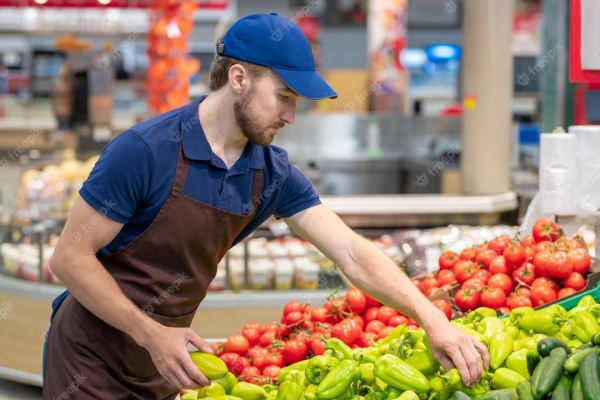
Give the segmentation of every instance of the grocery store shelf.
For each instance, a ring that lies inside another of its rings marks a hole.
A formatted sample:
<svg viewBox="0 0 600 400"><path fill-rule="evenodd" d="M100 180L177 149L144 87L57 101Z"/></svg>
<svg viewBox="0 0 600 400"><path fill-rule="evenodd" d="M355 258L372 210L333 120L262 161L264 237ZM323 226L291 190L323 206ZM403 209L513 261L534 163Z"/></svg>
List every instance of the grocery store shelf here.
<svg viewBox="0 0 600 400"><path fill-rule="evenodd" d="M514 210L518 205L516 192L507 192L502 194L477 196L473 195L383 195L361 196L321 196L322 203L338 214L388 215L399 214L470 214L497 213Z"/></svg>

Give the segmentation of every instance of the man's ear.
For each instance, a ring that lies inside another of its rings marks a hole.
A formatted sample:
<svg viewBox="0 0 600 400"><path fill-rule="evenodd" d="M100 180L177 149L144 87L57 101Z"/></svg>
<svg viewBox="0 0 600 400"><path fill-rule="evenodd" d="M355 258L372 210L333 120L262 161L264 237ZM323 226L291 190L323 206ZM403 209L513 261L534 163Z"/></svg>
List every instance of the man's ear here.
<svg viewBox="0 0 600 400"><path fill-rule="evenodd" d="M248 81L247 76L247 72L243 66L239 64L235 64L229 69L229 73L228 75L230 84L232 88L237 94L242 94L244 86Z"/></svg>

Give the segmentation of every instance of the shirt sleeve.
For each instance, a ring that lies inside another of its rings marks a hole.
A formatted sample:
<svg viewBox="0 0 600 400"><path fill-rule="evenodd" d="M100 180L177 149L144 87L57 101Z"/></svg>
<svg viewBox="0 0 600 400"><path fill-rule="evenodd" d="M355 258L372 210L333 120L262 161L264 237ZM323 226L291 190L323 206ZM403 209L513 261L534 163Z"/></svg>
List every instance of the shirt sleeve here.
<svg viewBox="0 0 600 400"><path fill-rule="evenodd" d="M281 190L278 203L274 215L278 219L285 218L289 218L297 213L314 206L322 204L318 194L314 188L310 180L297 168L290 164L288 177L284 181Z"/></svg>
<svg viewBox="0 0 600 400"><path fill-rule="evenodd" d="M143 203L150 190L152 178L154 173L154 160L150 149L136 131L128 130L115 137L103 150L88 179L84 182L79 194L90 205L108 217L123 224L129 221L135 212Z"/></svg>

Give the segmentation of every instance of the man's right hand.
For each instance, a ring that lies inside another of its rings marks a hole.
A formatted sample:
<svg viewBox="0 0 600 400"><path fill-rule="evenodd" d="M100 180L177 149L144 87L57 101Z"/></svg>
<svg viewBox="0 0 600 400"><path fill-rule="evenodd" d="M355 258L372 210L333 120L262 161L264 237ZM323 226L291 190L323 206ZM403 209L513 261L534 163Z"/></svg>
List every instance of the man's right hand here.
<svg viewBox="0 0 600 400"><path fill-rule="evenodd" d="M146 349L150 354L160 374L173 386L180 389L197 389L206 386L210 386L210 382L198 369L193 362L187 349L188 342L194 345L199 351L207 353L214 353L209 345L190 328L176 328L166 327L157 323L154 331L141 341L140 345Z"/></svg>

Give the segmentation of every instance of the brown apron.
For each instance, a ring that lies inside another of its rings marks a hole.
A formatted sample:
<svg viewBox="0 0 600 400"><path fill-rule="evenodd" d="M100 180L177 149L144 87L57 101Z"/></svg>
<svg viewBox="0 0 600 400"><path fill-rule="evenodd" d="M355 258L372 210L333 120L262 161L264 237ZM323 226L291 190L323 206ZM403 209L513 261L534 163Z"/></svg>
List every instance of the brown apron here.
<svg viewBox="0 0 600 400"><path fill-rule="evenodd" d="M240 232L250 223L256 212L263 187L263 170L254 170L252 190L252 211L249 216L243 216L202 203L183 194L189 163L180 145L174 184L169 197L153 222L142 234L116 253L98 259L118 284L123 293L155 321L169 327L189 327L200 303L206 295L207 287L216 275L217 265ZM102 321L84 307L72 295L68 295L56 312L48 338L44 374L43 400L52 400L64 395L74 399L175 399L180 388L173 387L159 374L148 352L127 335Z"/></svg>

